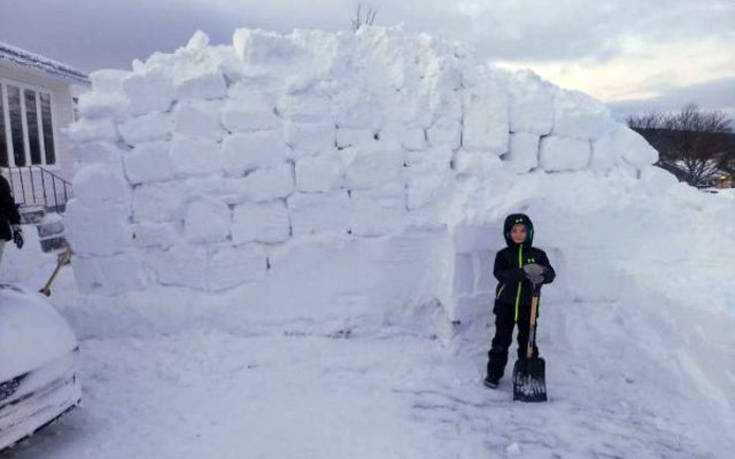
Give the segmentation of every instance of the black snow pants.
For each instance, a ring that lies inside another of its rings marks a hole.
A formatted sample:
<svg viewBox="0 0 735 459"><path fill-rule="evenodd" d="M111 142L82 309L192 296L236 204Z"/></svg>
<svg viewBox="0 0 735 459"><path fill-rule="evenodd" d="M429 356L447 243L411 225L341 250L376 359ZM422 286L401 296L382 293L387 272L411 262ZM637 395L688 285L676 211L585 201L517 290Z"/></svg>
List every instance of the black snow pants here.
<svg viewBox="0 0 735 459"><path fill-rule="evenodd" d="M488 354L487 374L489 378L495 379L499 379L503 376L505 367L508 360L508 349L512 343L513 331L516 324L514 320L514 308L510 305L504 305L500 304L495 309L495 335L492 340L492 344ZM518 358L522 359L526 358L527 346L529 338L530 322L529 318L530 310L521 308L517 323L518 327L517 344L518 342ZM533 354L534 358L538 356L538 347L534 345Z"/></svg>

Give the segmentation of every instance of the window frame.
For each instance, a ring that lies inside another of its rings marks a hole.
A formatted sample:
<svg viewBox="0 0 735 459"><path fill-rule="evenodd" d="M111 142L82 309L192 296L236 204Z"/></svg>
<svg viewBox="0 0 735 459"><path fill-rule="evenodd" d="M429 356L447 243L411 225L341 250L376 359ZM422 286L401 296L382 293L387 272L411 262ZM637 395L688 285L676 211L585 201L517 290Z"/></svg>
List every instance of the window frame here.
<svg viewBox="0 0 735 459"><path fill-rule="evenodd" d="M22 129L26 165L19 167L38 166L51 170L59 170L59 154L56 130L56 122L54 114L55 98L53 91L47 88L0 76L0 96L2 100L3 112L0 116L4 116L4 122L6 138L6 148L8 156L8 167L13 168L17 167L15 163L14 147L8 136L12 134L10 124L10 108L8 104L8 85L18 87L20 91L20 98ZM41 156L41 163L33 164L31 160L30 141L24 90L34 91L36 104L36 116L38 129L39 145ZM51 113L51 126L53 146L55 160L54 164L47 164L46 149L40 97L41 92L48 94Z"/></svg>

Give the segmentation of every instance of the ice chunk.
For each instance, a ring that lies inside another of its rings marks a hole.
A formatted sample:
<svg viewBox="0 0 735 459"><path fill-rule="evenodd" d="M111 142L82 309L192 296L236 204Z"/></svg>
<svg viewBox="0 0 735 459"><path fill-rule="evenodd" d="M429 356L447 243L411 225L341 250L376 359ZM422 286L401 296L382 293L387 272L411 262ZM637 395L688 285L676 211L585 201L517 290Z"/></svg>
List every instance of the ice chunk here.
<svg viewBox="0 0 735 459"><path fill-rule="evenodd" d="M205 175L221 171L223 163L222 153L217 142L213 139L174 136L171 146L170 154L175 175L179 177L183 177L201 175Z"/></svg>
<svg viewBox="0 0 735 459"><path fill-rule="evenodd" d="M224 240L230 234L231 220L231 213L229 207L223 202L214 198L204 197L200 197L189 204L185 220L185 234L187 241L195 243L201 243L216 242Z"/></svg>
<svg viewBox="0 0 735 459"><path fill-rule="evenodd" d="M240 244L254 241L258 242L269 243L283 242L290 237L290 222L288 210L283 200L276 200L271 202L261 203L246 203L235 207L232 232L233 243Z"/></svg>
<svg viewBox="0 0 735 459"><path fill-rule="evenodd" d="M154 140L161 140L170 139L173 126L172 118L167 113L154 112L152 113L130 118L119 126L120 133L124 141L130 145L134 145L140 142L144 142Z"/></svg>
<svg viewBox="0 0 735 459"><path fill-rule="evenodd" d="M147 142L138 144L133 150L124 157L124 161L125 174L131 184L151 183L151 182L167 180L173 178L173 170L169 153L170 142L156 141L154 142Z"/></svg>
<svg viewBox="0 0 735 459"><path fill-rule="evenodd" d="M539 165L546 171L561 171L578 170L587 167L591 157L591 149L590 142L586 141L555 136L546 136L541 138L539 154Z"/></svg>
<svg viewBox="0 0 735 459"><path fill-rule="evenodd" d="M294 236L302 236L310 234L325 232L345 232L351 211L349 197L345 191L336 191L328 194L318 193L293 193L287 200L290 213Z"/></svg>
<svg viewBox="0 0 735 459"><path fill-rule="evenodd" d="M508 159L512 170L519 173L524 173L534 168L538 165L539 149L539 135L523 132L516 132L511 134L510 143L510 153Z"/></svg>
<svg viewBox="0 0 735 459"><path fill-rule="evenodd" d="M280 131L256 131L258 132L241 133L226 136L222 145L224 170L227 174L239 176L252 169L275 167L285 162L288 148L283 139Z"/></svg>

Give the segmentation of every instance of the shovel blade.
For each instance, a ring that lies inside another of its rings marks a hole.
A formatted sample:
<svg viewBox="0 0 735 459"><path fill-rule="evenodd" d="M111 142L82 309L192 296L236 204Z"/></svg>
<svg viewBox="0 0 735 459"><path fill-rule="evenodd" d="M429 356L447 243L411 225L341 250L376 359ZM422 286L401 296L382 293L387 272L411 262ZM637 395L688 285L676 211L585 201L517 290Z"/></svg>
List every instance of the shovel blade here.
<svg viewBox="0 0 735 459"><path fill-rule="evenodd" d="M517 360L514 366L513 373L514 400L529 402L540 402L547 401L547 396L545 380L545 360L536 356L535 358Z"/></svg>

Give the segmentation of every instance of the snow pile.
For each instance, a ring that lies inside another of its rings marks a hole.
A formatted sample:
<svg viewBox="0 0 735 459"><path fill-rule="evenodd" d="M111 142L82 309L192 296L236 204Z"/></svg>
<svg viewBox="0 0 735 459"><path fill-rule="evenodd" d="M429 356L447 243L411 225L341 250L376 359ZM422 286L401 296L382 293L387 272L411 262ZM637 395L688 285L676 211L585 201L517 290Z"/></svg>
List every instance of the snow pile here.
<svg viewBox="0 0 735 459"><path fill-rule="evenodd" d="M297 30L288 35L244 29L235 32L232 46L211 46L199 31L186 46L171 54L156 53L144 62L134 61L132 71L99 71L91 75L94 89L80 99L81 120L68 129L78 167L65 224L75 255L73 266L79 289L88 294L87 305L115 316L106 334L122 334L144 323L156 330L214 323L228 328L261 321L302 321L315 324L351 322L387 325L431 317L443 335L486 344L488 331L471 328L487 321L494 287L491 271L493 253L503 246L501 223L509 211L527 211L537 226L536 244L547 251L560 276L545 294L542 314L557 340L541 328L542 345L580 347L604 353L609 344L564 326L563 305L581 303L641 314L653 330L675 317L701 316L712 322L731 323L735 297L727 288L735 255L732 222L735 200L696 192L653 165L658 155L639 135L612 119L604 104L580 92L561 89L526 71L510 73L475 61L462 47L394 29L368 27L355 34ZM706 341L698 328L661 337L671 369L700 382L680 387L684 391L711 388L706 395L720 407L735 406L732 369L718 367L732 341L723 334ZM591 330L622 332L622 325L591 323ZM642 342L624 345L625 352L652 353ZM657 339L641 331L641 340ZM581 312L596 315L595 306Z"/></svg>

